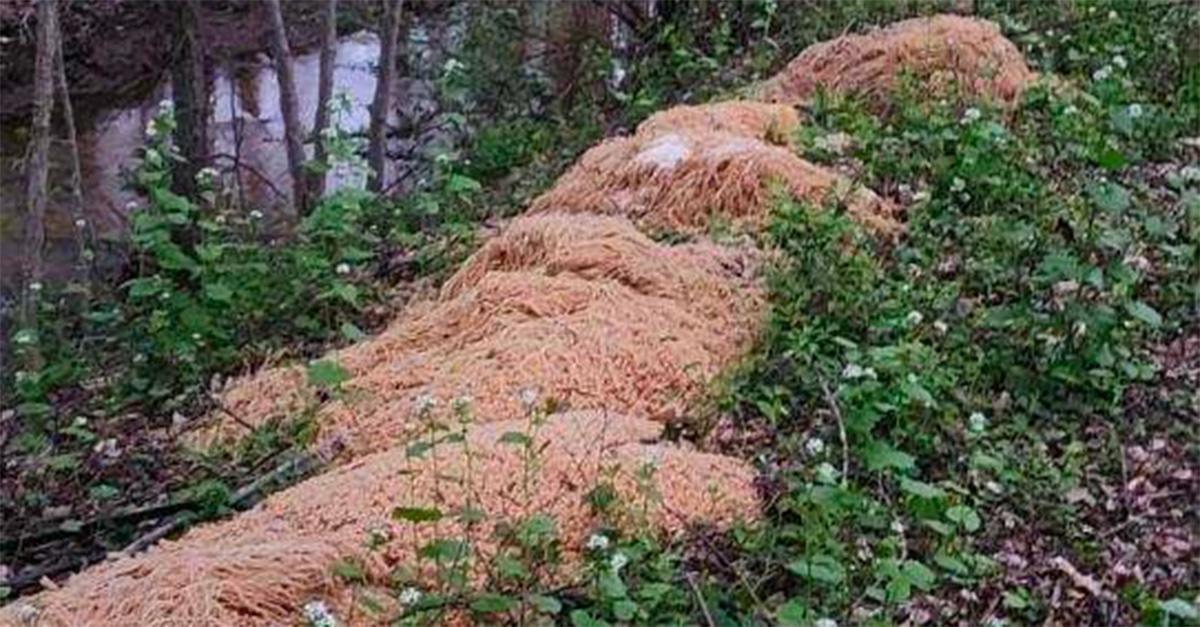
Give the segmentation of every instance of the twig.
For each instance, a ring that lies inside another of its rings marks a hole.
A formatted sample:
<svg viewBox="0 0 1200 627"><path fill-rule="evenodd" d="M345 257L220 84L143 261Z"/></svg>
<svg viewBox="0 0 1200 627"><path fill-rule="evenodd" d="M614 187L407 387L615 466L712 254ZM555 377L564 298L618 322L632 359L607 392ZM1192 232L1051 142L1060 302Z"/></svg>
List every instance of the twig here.
<svg viewBox="0 0 1200 627"><path fill-rule="evenodd" d="M849 461L848 443L844 420L842 413L836 399L823 378L818 379L826 401L833 413L838 425L842 451L842 464L841 481L842 487L846 487L848 480L848 465Z"/></svg>
<svg viewBox="0 0 1200 627"><path fill-rule="evenodd" d="M691 573L686 573L685 577L695 597L706 620L706 624L710 627L715 627L715 622L707 606L706 602Z"/></svg>

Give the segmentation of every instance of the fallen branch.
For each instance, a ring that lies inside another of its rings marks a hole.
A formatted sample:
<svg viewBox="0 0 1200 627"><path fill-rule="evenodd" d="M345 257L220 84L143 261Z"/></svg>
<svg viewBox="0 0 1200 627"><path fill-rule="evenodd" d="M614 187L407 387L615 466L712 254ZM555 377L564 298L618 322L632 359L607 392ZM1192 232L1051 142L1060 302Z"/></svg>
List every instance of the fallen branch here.
<svg viewBox="0 0 1200 627"><path fill-rule="evenodd" d="M685 577L695 597L706 620L706 624L710 627L715 627L715 622L707 606L706 602L691 573L687 573Z"/></svg>

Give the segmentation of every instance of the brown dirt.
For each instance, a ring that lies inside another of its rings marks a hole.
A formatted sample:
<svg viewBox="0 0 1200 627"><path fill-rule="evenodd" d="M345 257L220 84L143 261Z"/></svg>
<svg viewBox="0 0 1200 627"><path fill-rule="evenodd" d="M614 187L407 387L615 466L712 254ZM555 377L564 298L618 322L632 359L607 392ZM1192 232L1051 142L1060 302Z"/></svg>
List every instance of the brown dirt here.
<svg viewBox="0 0 1200 627"><path fill-rule="evenodd" d="M885 108L901 74L909 73L926 89L1011 104L1036 77L1015 45L1002 35L998 26L987 20L950 15L939 16L905 20L865 34L844 36L808 47L781 72L758 87L757 96L765 101L796 104L811 98L818 89L864 96L877 107Z"/></svg>
<svg viewBox="0 0 1200 627"><path fill-rule="evenodd" d="M362 565L367 586L383 586L397 567L412 566L425 586L433 585L431 563L415 558L417 550L432 539L468 539L475 550L469 569L475 579L486 579L492 557L503 547L495 542L498 524L516 522L538 512L554 516L567 565L577 561L588 535L603 527L676 534L701 523L726 526L758 511L751 468L741 462L661 443L644 443L660 435L659 423L596 412L576 412L548 417L539 427L533 418L465 427L465 442L438 446L420 458L410 457L402 446L372 455L273 496L256 509L227 521L198 528L176 542L165 542L145 555L102 564L70 580L64 589L42 594L0 610L0 622L16 623L19 616L32 615L38 625L276 625L295 621L298 607L315 598L327 601L344 625L378 623L353 605L354 587L330 576L335 562L348 559ZM420 524L393 519L395 506L424 507L436 505L447 516L439 522ZM584 497L601 482L613 486L620 507L605 516L593 510ZM527 466L523 446L502 441L513 431L530 436L538 463ZM453 517L467 506L487 513L486 521L468 528ZM568 583L570 567L551 576ZM374 549L365 548L368 535L378 542Z"/></svg>

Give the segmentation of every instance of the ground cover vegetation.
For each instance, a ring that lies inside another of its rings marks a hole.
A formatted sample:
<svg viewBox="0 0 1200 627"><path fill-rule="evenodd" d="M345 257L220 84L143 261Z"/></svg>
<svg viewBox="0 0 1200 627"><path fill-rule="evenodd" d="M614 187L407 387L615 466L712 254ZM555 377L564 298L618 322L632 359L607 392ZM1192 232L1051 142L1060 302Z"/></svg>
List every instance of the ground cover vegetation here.
<svg viewBox="0 0 1200 627"><path fill-rule="evenodd" d="M436 588L398 572L392 594L398 623L431 625L462 612L482 622L605 624L1196 624L1200 619L1196 497L1200 480L1200 171L1200 52L1188 34L1200 30L1200 14L1184 2L976 3L975 12L1000 24L1039 72L1057 77L1028 90L1014 110L928 96L915 83L902 88L887 111L869 111L862 102L824 94L807 106L793 145L803 157L832 166L906 207L904 235L880 240L838 211L780 196L760 243L777 252L767 272L772 312L759 346L677 430L710 448L756 461L767 508L759 525L716 536L699 529L680 544L600 528L588 543L583 576L575 586L546 586L563 561L552 518L537 514L506 526L482 583L465 575L471 547L463 538L438 538L421 552L438 573ZM172 111L165 109L150 130L137 179L147 198L132 227L137 266L115 289L48 294L39 331L16 330L15 350L37 349L44 364L5 377L22 428L5 442L6 454L29 460L3 508L6 520L38 520L48 508L79 500L54 522L62 534L86 531L97 546L120 547L137 534L132 522L92 524L90 516L133 504L147 486L167 485L201 517L227 512L236 485L312 434L305 417L261 431L240 449L161 465L137 439L212 410L213 381L280 354L305 358L374 330L420 279L432 284L472 249L481 224L516 212L597 137L632 125L665 105L718 98L766 75L806 45L852 28L946 8L933 3L819 3L809 11L768 1L747 3L680 3L637 37L625 83L605 88L613 53L597 44L581 63L581 92L554 100L536 77L511 78L513 14L498 6L470 29L463 57L444 72L445 98L475 130L462 154L444 156L428 186L401 200L340 191L319 203L285 243L263 243L254 213L234 212L201 191L193 199L170 192ZM455 441L471 417L469 403L426 407L429 435L409 448L414 457ZM530 398L528 430L503 439L538 467L531 434L555 407L554 399ZM315 397L339 394L344 374L336 363L314 362L308 373ZM477 512L444 512L414 504L396 511L397 519L419 524ZM626 512L637 504L614 502L612 488L600 483L588 496L596 511ZM329 162L359 168L355 141L348 136ZM306 610L313 625L336 620L317 603ZM105 464L124 447L139 453L133 463ZM333 575L354 582L361 568L347 561ZM513 102L548 102L538 116Z"/></svg>

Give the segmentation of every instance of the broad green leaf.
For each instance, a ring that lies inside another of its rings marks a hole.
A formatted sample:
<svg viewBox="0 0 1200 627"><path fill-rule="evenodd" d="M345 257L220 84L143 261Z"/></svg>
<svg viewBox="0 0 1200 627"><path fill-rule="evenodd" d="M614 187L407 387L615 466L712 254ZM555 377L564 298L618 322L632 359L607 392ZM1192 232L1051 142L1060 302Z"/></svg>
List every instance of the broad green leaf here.
<svg viewBox="0 0 1200 627"><path fill-rule="evenodd" d="M900 488L904 491L912 495L922 498L933 499L944 498L946 495L945 491L938 487L924 482L903 477L900 481Z"/></svg>
<svg viewBox="0 0 1200 627"><path fill-rule="evenodd" d="M915 466L915 458L908 454L894 448L885 442L878 440L874 440L861 452L869 470L878 471L889 468L900 470L909 470Z"/></svg>
<svg viewBox="0 0 1200 627"><path fill-rule="evenodd" d="M511 597L494 593L484 593L474 600L470 606L473 611L479 613L497 613L509 611L517 606L517 601Z"/></svg>
<svg viewBox="0 0 1200 627"><path fill-rule="evenodd" d="M839 561L828 555L816 555L808 558L796 560L786 565L789 571L803 578L834 584L840 583L844 578L844 569Z"/></svg>
<svg viewBox="0 0 1200 627"><path fill-rule="evenodd" d="M1129 314L1135 318L1154 328L1161 326L1162 322L1162 317L1154 308L1142 301L1134 301L1126 305L1126 309Z"/></svg>
<svg viewBox="0 0 1200 627"><path fill-rule="evenodd" d="M948 519L958 524L968 532L975 532L981 527L981 520L976 510L968 506L959 505L948 508L945 514Z"/></svg>
<svg viewBox="0 0 1200 627"><path fill-rule="evenodd" d="M556 615L562 611L562 604L558 599L548 596L536 594L531 594L527 599L531 606L541 613L546 614Z"/></svg>
<svg viewBox="0 0 1200 627"><path fill-rule="evenodd" d="M307 369L307 376L309 384L322 388L335 388L350 379L350 373L334 360L321 360L310 363Z"/></svg>

